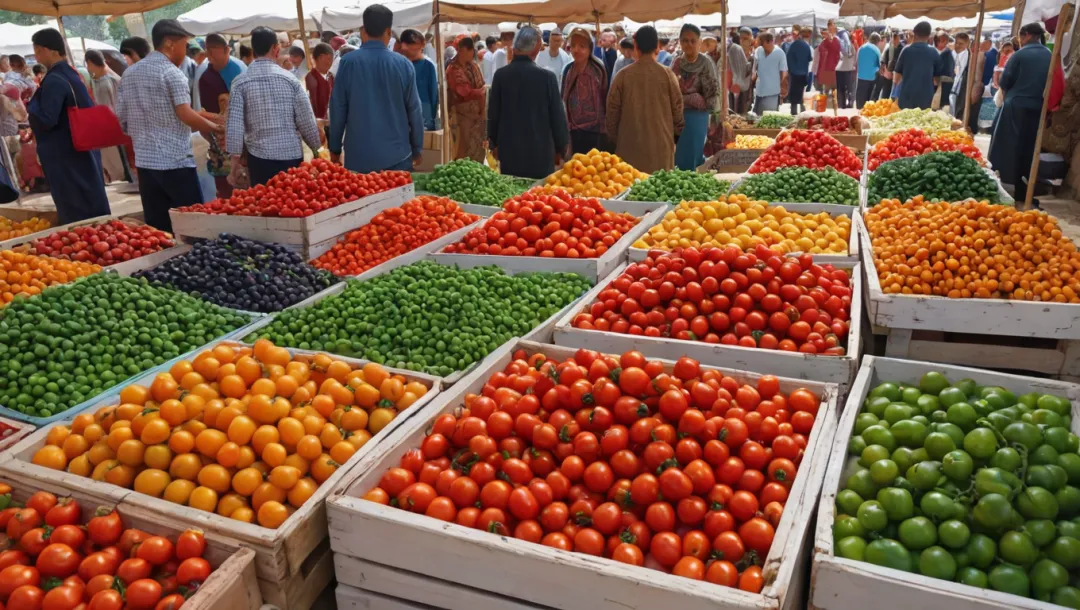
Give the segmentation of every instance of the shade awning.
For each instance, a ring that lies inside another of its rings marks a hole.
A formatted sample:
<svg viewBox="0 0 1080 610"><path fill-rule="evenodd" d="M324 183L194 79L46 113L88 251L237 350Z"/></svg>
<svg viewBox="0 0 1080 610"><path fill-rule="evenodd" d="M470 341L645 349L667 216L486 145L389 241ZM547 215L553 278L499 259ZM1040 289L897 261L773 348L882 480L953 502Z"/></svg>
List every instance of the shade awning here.
<svg viewBox="0 0 1080 610"><path fill-rule="evenodd" d="M82 15L110 15L145 12L171 4L177 0L0 0L0 9L26 13L53 16Z"/></svg>
<svg viewBox="0 0 1080 610"><path fill-rule="evenodd" d="M820 28L827 20L837 18L840 13L840 5L820 0L770 0L761 5L757 11L751 9L742 13L740 22L744 26L762 28L788 28L794 25L807 26L812 26L816 23ZM769 9L763 11L759 9Z"/></svg>
<svg viewBox="0 0 1080 610"><path fill-rule="evenodd" d="M978 0L902 0L895 2L884 0L845 0L839 10L840 16L851 16L866 15L876 19L905 15L915 15L932 19L943 20L960 17L969 17L976 16L982 7ZM985 12L1010 9L1015 4L1014 0L985 0Z"/></svg>
<svg viewBox="0 0 1080 610"><path fill-rule="evenodd" d="M606 23L616 23L625 18L640 22L679 18L689 13L712 13L721 9L719 0L671 0L660 2L653 0L473 0L466 2L440 2L440 15L446 20L473 23L497 23L507 21L530 21L536 23L547 21L593 23L598 19Z"/></svg>
<svg viewBox="0 0 1080 610"><path fill-rule="evenodd" d="M362 16L365 9L377 2L373 1L361 1L353 0L349 6L340 7L328 6L316 12L309 12L310 16L315 18L321 25L323 30L339 31L357 29L362 26ZM398 0L378 3L390 8L394 14L393 21L394 29L399 31L404 28L427 29L433 20L433 0Z"/></svg>

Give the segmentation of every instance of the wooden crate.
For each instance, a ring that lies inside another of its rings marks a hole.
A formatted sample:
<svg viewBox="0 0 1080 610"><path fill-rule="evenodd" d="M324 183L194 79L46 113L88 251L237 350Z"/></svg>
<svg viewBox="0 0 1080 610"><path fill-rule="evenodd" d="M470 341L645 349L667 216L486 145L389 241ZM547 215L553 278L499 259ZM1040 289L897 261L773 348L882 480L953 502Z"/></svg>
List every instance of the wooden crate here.
<svg viewBox="0 0 1080 610"><path fill-rule="evenodd" d="M3 417L0 417L0 422L15 429L13 432L0 440L0 452L5 451L12 447L35 430L35 426L25 422L21 422Z"/></svg>
<svg viewBox="0 0 1080 610"><path fill-rule="evenodd" d="M249 239L286 245L299 252L308 260L329 249L339 236L368 222L375 214L368 215L365 208L378 204L393 207L412 199L414 191L411 183L331 208L307 217L292 218L195 213L169 210L174 233L183 238L216 238L222 233L229 233ZM326 248L311 257L309 250L313 248Z"/></svg>
<svg viewBox="0 0 1080 610"><path fill-rule="evenodd" d="M441 264L456 265L465 269L488 265L496 265L506 268L509 264L526 271L570 272L584 276L594 283L606 276L623 262L630 247L638 239L651 227L659 222L668 209L667 204L662 202L632 202L617 200L604 200L604 207L611 211L629 213L642 219L601 256L592 259L550 258L535 256L509 256L495 255L434 253L433 259Z"/></svg>
<svg viewBox="0 0 1080 610"><path fill-rule="evenodd" d="M105 215L63 225L54 225L41 231L2 241L0 241L0 250L13 248L50 235L55 232L63 230L68 230L83 226L91 225L118 218L117 216Z"/></svg>
<svg viewBox="0 0 1080 610"><path fill-rule="evenodd" d="M131 506L159 515L175 525L197 528L255 552L254 562L262 594L266 601L282 608L307 608L332 578L332 559L329 553L324 499L365 454L372 452L400 426L434 400L443 386L436 377L387 367L389 371L403 375L409 380L418 381L432 389L378 433L321 485L312 497L276 530L237 521L212 513L182 506L107 483L31 464L32 455L44 444L51 427L43 427L18 443L0 458L0 478L21 477L85 490L96 497ZM87 408L92 409L118 402L120 390L125 383L98 397ZM131 382L146 385L158 374L167 370L172 363L166 363L135 378ZM361 366L366 360L340 358L355 366ZM289 350L293 353L313 354L302 350ZM61 424L70 424L69 418Z"/></svg>
<svg viewBox="0 0 1080 610"><path fill-rule="evenodd" d="M204 557L214 569L210 576L191 597L184 601L183 607L201 610L258 610L263 602L256 579L254 551L204 531L207 547ZM22 503L35 491L48 491L58 496L72 496L81 507L83 520L87 522L99 506L114 507L121 516L125 527L134 527L155 535L166 536L173 540L187 528L164 520L162 516L110 498L100 496L81 485L38 480L34 478L4 473L0 479L13 487L12 498Z"/></svg>
<svg viewBox="0 0 1080 610"><path fill-rule="evenodd" d="M576 350L520 341L502 347L491 360L441 395L437 402L395 432L378 453L367 456L351 470L352 479L336 491L328 502L331 546L335 554L336 577L340 584L364 591L353 598L358 607L385 608L439 607L454 610L563 608L631 609L678 608L682 610L785 609L801 607L807 575L797 564L810 556L810 526L835 426L838 387L832 384L781 379L782 392L804 387L821 396L821 404L806 452L764 568L766 586L760 595L594 557L482 532L360 499L378 481L388 467L396 466L403 454L419 445L437 416L457 410L468 393L478 391L492 374L505 368L517 348L565 360ZM724 370L741 382L756 383L757 374Z"/></svg>
<svg viewBox="0 0 1080 610"><path fill-rule="evenodd" d="M857 207L838 204L808 203L770 203L769 206L781 206L790 212L796 212L802 214L825 212L834 218L846 215L851 221L851 227L849 231L848 252L844 254L814 255L815 261L826 264L853 263L859 262L859 239L856 231L855 217L859 211ZM628 261L633 262L644 261L651 249L630 247L628 253ZM652 226L660 225L662 219Z"/></svg>
<svg viewBox="0 0 1080 610"><path fill-rule="evenodd" d="M0 206L0 216L8 219L14 222L22 222L36 217L48 221L51 226L55 226L59 220L59 214L55 209L49 210L38 210L28 207L22 207L18 201Z"/></svg>
<svg viewBox="0 0 1080 610"><path fill-rule="evenodd" d="M1080 386L1059 381L1038 379L969 368L866 356L840 419L825 478L816 526L810 600L810 608L822 610L862 610L869 607L879 610L901 610L939 608L958 610L1054 610L1062 607L1043 602L838 557L834 553L833 525L836 517L835 498L841 487L845 470L849 467L848 442L866 396L876 385L884 381L908 382L915 385L926 371L940 371L953 381L965 378L973 379L978 385L1001 386L1019 395L1028 392L1050 393L1067 396L1073 404L1073 432L1080 432Z"/></svg>
<svg viewBox="0 0 1080 610"><path fill-rule="evenodd" d="M700 167L698 171L709 171L719 173L745 173L750 167L765 150L741 149L726 149L717 152Z"/></svg>
<svg viewBox="0 0 1080 610"><path fill-rule="evenodd" d="M847 343L847 353L843 356L831 356L679 340L665 337L652 337L574 328L571 323L574 317L596 300L598 294L619 276L627 266L622 266L602 281L583 297L582 306L569 312L555 324L554 339L556 345L617 353L637 349L647 356L672 360L687 355L700 361L703 365L772 374L793 379L811 380L838 384L843 395L856 376L861 348L861 331L859 321L862 316L861 272L859 264L849 261L836 264L838 268L851 269L852 306L850 312L851 323Z"/></svg>
<svg viewBox="0 0 1080 610"><path fill-rule="evenodd" d="M552 341L556 322L566 316L582 307L589 291L543 321L522 337L527 340L548 343ZM444 257L436 257L429 252L421 256L417 253L409 253L390 260L356 277L356 281L366 281L396 268L424 260L441 264L449 264ZM530 257L488 257L494 259L489 264L496 265L510 274L551 271L547 269L535 269L529 261ZM342 281L313 296L292 306L288 309L309 307L327 298L335 296L343 292L347 285ZM490 353L487 358L477 362L468 368L439 379L445 387L456 383L468 373L494 355ZM256 333L273 322L273 317L267 317L249 326L243 337Z"/></svg>
<svg viewBox="0 0 1080 610"><path fill-rule="evenodd" d="M1080 305L1073 304L995 299L951 299L946 297L887 294L883 292L874 262L871 238L864 222L860 218L858 229L865 260L864 302L874 334L886 336L885 355L894 358L907 358L985 368L999 368L1038 372L1072 380L1080 380ZM982 336L977 342L969 338L948 336L943 333L959 333Z"/></svg>

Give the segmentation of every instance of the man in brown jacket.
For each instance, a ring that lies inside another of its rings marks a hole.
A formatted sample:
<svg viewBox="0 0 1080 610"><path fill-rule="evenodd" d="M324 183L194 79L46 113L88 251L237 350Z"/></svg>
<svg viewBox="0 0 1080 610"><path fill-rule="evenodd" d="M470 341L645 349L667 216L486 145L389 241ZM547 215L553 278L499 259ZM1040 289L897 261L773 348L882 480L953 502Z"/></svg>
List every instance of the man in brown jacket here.
<svg viewBox="0 0 1080 610"><path fill-rule="evenodd" d="M661 169L673 169L674 162L675 135L681 132L684 126L683 101L677 80L673 72L656 61L658 42L657 31L651 26L643 26L634 35L636 61L619 72L612 83L607 101L606 117L607 135L615 147L615 153L628 163L642 172L651 173Z"/></svg>

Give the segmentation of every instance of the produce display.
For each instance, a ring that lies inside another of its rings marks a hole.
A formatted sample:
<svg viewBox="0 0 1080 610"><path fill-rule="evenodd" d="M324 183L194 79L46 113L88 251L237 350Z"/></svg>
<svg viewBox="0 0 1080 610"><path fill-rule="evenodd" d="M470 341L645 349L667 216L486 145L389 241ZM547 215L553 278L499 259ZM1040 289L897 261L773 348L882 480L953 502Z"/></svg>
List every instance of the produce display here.
<svg viewBox="0 0 1080 610"><path fill-rule="evenodd" d="M975 146L972 138L964 132L957 131L939 132L931 136L921 130L915 128L896 132L873 146L868 154L868 169L873 172L883 163L900 158L912 157L935 151L948 152L955 151L960 152L984 165L985 163L981 151Z"/></svg>
<svg viewBox="0 0 1080 610"><path fill-rule="evenodd" d="M847 254L852 221L845 215L834 218L827 213L793 213L780 206L769 206L763 201L750 200L743 194L727 196L727 201L683 202L667 213L661 221L633 244L634 248L674 249L680 247L721 247L733 245L744 250L754 249L759 245L767 246L775 253L809 252L816 254Z"/></svg>
<svg viewBox="0 0 1080 610"><path fill-rule="evenodd" d="M773 112L765 112L755 124L753 128L762 129L784 129L792 126L795 122L795 117L787 113Z"/></svg>
<svg viewBox="0 0 1080 610"><path fill-rule="evenodd" d="M680 358L671 371L634 350L615 357L582 349L564 362L518 350L508 367L492 376L481 394L469 394L458 410L438 416L420 446L410 450L363 496L366 500L502 536L665 571L679 576L758 593L763 587L762 565L769 554L819 408L819 398L805 388L782 394L777 377L765 375L754 385L745 384L688 358Z"/></svg>
<svg viewBox="0 0 1080 610"><path fill-rule="evenodd" d="M422 261L363 282L350 281L344 291L308 307L284 311L252 337L268 338L276 344L362 358L395 367L445 376L470 366L513 337L523 335L586 292L590 283L579 275L564 273L542 273L511 275L494 266L464 270Z"/></svg>
<svg viewBox="0 0 1080 610"><path fill-rule="evenodd" d="M17 428L2 421L0 421L0 440L4 440L18 432L18 428Z"/></svg>
<svg viewBox="0 0 1080 610"><path fill-rule="evenodd" d="M36 216L22 221L14 221L6 217L0 216L0 241L13 239L48 229L52 226L50 222L42 218Z"/></svg>
<svg viewBox="0 0 1080 610"><path fill-rule="evenodd" d="M533 256L563 258L596 258L601 256L641 220L633 215L608 211L598 199L573 197L568 191L559 189L547 194L537 190L506 200L502 209L484 222L482 226L472 229L457 243L451 244L443 250L447 253L480 254L511 256Z"/></svg>
<svg viewBox="0 0 1080 610"><path fill-rule="evenodd" d="M1063 235L1055 218L1039 211L1021 211L1012 207L972 201L957 203L929 203L917 198L910 202L885 201L867 210L863 217L872 242L874 262L883 293L931 295L953 298L1003 298L1020 300L1080 303L1080 255L1071 240Z"/></svg>
<svg viewBox="0 0 1080 610"><path fill-rule="evenodd" d="M941 131L950 131L953 127L953 118L944 112L920 109L906 109L880 117L876 117L871 120L871 135L878 134L886 135L895 131L916 128L928 133L935 133Z"/></svg>
<svg viewBox="0 0 1080 610"><path fill-rule="evenodd" d="M355 276L393 258L411 251L479 220L479 216L464 212L457 203L446 198L421 196L398 207L390 208L378 214L368 224L348 233L328 251L311 262L314 266L340 276Z"/></svg>
<svg viewBox="0 0 1080 610"><path fill-rule="evenodd" d="M45 491L33 492L23 507L12 500L10 486L0 482L0 525L6 529L6 549L0 555L0 603L12 610L62 610L82 608L97 610L128 608L132 610L177 610L210 576L214 569L204 557L208 543L200 530L187 530L174 537L157 536L126 525L122 516L113 509L84 510L72 497L60 497Z"/></svg>
<svg viewBox="0 0 1080 610"><path fill-rule="evenodd" d="M806 112L798 115L796 125L798 129L821 130L828 133L849 134L860 134L862 129L869 124L862 118L858 116L834 116L826 113Z"/></svg>
<svg viewBox="0 0 1080 610"><path fill-rule="evenodd" d="M676 169L674 170L660 170L651 175L647 179L632 186L626 198L631 201L666 202L674 203L685 201L705 201L714 200L725 195L730 187L730 183L716 179L712 174Z"/></svg>
<svg viewBox="0 0 1080 610"><path fill-rule="evenodd" d="M98 224L83 226L55 232L30 243L30 253L55 258L107 266L134 259L175 246L175 242L169 234L148 225L134 224L120 220L112 220Z"/></svg>
<svg viewBox="0 0 1080 610"><path fill-rule="evenodd" d="M430 390L426 385L392 374L374 362L358 367L324 354L296 355L261 339L252 348L220 344L157 375L149 387L133 384L122 389L117 403L77 416L69 426L56 424L50 431L45 445L33 454L34 464L117 485L183 505L269 528L277 528L361 447Z"/></svg>
<svg viewBox="0 0 1080 610"><path fill-rule="evenodd" d="M1006 387L980 387L969 378L952 382L941 373L929 371L917 383L883 382L870 391L856 420L854 434L848 444L850 457L859 462L836 497L837 516L833 530L837 556L978 587L1037 599L1073 608L1080 607L1080 589L1075 586L1080 560L1080 440L1069 430L1072 406L1068 398L1031 392L1018 397Z"/></svg>
<svg viewBox="0 0 1080 610"><path fill-rule="evenodd" d="M545 190L565 189L577 196L611 198L624 191L637 181L646 179L647 175L635 169L616 155L594 149L586 154L577 153L559 169L545 180Z"/></svg>
<svg viewBox="0 0 1080 610"><path fill-rule="evenodd" d="M94 396L129 377L201 346L250 322L248 317L170 288L151 286L147 281L101 273L48 289L33 298L15 300L0 311L0 405L30 416L47 417L64 411Z"/></svg>
<svg viewBox="0 0 1080 610"><path fill-rule="evenodd" d="M996 203L1000 201L997 182L977 161L960 152L931 152L915 157L906 157L882 163L868 178L868 201L873 202L892 199L905 200L920 196L928 200L957 201L968 199L984 200Z"/></svg>
<svg viewBox="0 0 1080 610"><path fill-rule="evenodd" d="M901 111L896 100L891 98L884 99L867 102L860 111L861 116L868 118L876 118L886 116Z"/></svg>
<svg viewBox="0 0 1080 610"><path fill-rule="evenodd" d="M198 241L189 252L169 260L154 268L140 272L135 275L186 292L215 304L234 309L267 313L281 310L324 290L337 281L331 274L306 264L301 256L282 245L259 242L223 233L218 239Z"/></svg>
<svg viewBox="0 0 1080 610"><path fill-rule="evenodd" d="M451 198L456 202L495 206L500 206L502 202L529 189L536 180L507 176L497 173L485 164L468 159L459 159L444 165L437 166L430 174L414 176L416 190Z"/></svg>
<svg viewBox="0 0 1080 610"><path fill-rule="evenodd" d="M744 178L738 184L733 193L743 194L752 199L774 202L796 202L833 203L854 206L859 205L859 181L830 167L822 169L811 169L803 167L784 167L769 173L754 174Z"/></svg>
<svg viewBox="0 0 1080 610"><path fill-rule="evenodd" d="M404 171L387 171L364 174L354 173L337 164L321 159L315 159L277 174L264 185L259 185L246 189L236 189L229 198L215 200L208 203L178 208L182 212L247 216L292 217L306 217L325 210L375 194L412 183L411 173Z"/></svg>
<svg viewBox="0 0 1080 610"><path fill-rule="evenodd" d="M750 253L735 247L703 249L687 248L669 252L650 252L645 262L633 263L573 319L574 328L748 347L840 356L845 355L845 340L849 330L852 293L848 272L813 262L812 254L784 258L760 244Z"/></svg>
<svg viewBox="0 0 1080 610"><path fill-rule="evenodd" d="M68 283L76 279L100 272L102 267L92 264L65 260L58 258L40 256L9 250L0 251L0 308L11 302L18 296L31 296L36 295L49 286Z"/></svg>
<svg viewBox="0 0 1080 610"><path fill-rule="evenodd" d="M732 149L763 150L775 143L775 138L762 135L737 135L734 141L727 144L726 149Z"/></svg>
<svg viewBox="0 0 1080 610"><path fill-rule="evenodd" d="M862 162L851 149L845 146L830 135L822 131L798 130L783 131L778 137L775 144L763 152L748 170L750 174L768 173L784 167L797 166L819 169L831 167L856 179L860 178L863 166Z"/></svg>

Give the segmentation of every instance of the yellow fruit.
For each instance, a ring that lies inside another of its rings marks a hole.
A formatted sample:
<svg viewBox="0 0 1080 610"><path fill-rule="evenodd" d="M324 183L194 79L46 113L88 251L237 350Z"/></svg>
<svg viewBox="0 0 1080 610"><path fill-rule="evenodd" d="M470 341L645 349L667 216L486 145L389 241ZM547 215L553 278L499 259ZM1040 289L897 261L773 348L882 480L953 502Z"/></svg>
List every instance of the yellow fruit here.
<svg viewBox="0 0 1080 610"><path fill-rule="evenodd" d="M545 180L544 190L550 192L555 189L566 189L578 196L611 198L630 187L635 181L646 179L647 175L633 168L617 156L609 153L602 153L594 149L585 154L576 154L557 171Z"/></svg>
<svg viewBox="0 0 1080 610"><path fill-rule="evenodd" d="M163 470L148 468L137 475L134 480L134 489L135 491L156 497L161 497L167 487L171 482L169 475Z"/></svg>
<svg viewBox="0 0 1080 610"><path fill-rule="evenodd" d="M188 505L194 508L211 512L215 510L218 499L218 494L212 489L201 486L192 490L188 501Z"/></svg>
<svg viewBox="0 0 1080 610"><path fill-rule="evenodd" d="M166 500L175 504L186 505L188 502L192 492L197 486L194 482L183 479L177 479L170 482L166 487L163 493L162 497Z"/></svg>

